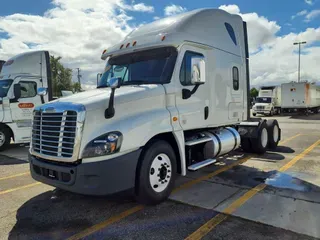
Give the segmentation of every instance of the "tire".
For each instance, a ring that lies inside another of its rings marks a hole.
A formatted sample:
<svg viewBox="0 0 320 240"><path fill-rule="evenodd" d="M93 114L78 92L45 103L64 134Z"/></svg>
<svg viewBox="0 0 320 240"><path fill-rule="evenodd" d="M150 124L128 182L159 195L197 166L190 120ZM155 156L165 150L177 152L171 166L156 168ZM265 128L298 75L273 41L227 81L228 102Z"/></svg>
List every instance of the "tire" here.
<svg viewBox="0 0 320 240"><path fill-rule="evenodd" d="M267 125L265 121L263 122L262 122L258 130L258 138L256 139L252 139L251 141L253 153L254 152L258 154L262 154L265 153L268 147L268 134Z"/></svg>
<svg viewBox="0 0 320 240"><path fill-rule="evenodd" d="M256 116L256 113L253 113L253 116Z"/></svg>
<svg viewBox="0 0 320 240"><path fill-rule="evenodd" d="M3 127L1 128L0 129L0 151L3 151L7 149L10 144L11 138L11 134L8 128Z"/></svg>
<svg viewBox="0 0 320 240"><path fill-rule="evenodd" d="M136 198L138 202L143 204L152 205L160 203L167 199L172 191L174 184L176 176L177 166L175 153L170 144L165 141L161 140L156 140L151 142L146 147L140 159L137 171L136 192Z"/></svg>
<svg viewBox="0 0 320 240"><path fill-rule="evenodd" d="M243 151L248 153L252 152L252 147L251 142L249 138L241 138L241 147L243 150Z"/></svg>
<svg viewBox="0 0 320 240"><path fill-rule="evenodd" d="M271 119L269 121L268 119L266 125L267 123L268 137L268 147L271 149L275 149L277 147L280 140L280 130L279 125L277 120Z"/></svg>
<svg viewBox="0 0 320 240"><path fill-rule="evenodd" d="M269 116L273 116L273 110L271 108L269 115Z"/></svg>

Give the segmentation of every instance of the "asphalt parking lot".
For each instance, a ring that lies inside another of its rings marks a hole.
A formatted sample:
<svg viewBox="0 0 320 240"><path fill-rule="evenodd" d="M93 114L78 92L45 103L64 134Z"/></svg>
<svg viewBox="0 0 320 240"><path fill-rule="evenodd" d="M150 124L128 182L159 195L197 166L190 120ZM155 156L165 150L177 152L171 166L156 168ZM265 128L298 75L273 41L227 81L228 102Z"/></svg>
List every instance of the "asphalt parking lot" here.
<svg viewBox="0 0 320 240"><path fill-rule="evenodd" d="M7 151L0 153L0 239L149 239L291 239L320 239L320 114L305 116L286 116L272 117L278 119L282 132L282 141L276 150L259 156L246 154L239 150L221 158L218 163L188 174L188 176L179 178L174 191L169 200L157 206L139 206L130 196L95 197L79 195L61 191L35 181L30 177L27 159L27 146L13 146Z"/></svg>

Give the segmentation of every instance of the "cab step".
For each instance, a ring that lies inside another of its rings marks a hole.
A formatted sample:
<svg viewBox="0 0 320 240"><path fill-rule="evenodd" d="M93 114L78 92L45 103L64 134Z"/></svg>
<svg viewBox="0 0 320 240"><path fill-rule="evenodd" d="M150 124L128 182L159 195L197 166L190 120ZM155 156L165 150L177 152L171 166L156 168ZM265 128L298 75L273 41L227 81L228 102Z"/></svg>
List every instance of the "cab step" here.
<svg viewBox="0 0 320 240"><path fill-rule="evenodd" d="M206 137L203 137L195 139L185 142L186 147L187 146L191 146L206 142L210 141L213 139L210 137L204 136Z"/></svg>
<svg viewBox="0 0 320 240"><path fill-rule="evenodd" d="M215 159L206 159L206 160L199 162L196 163L189 166L188 169L189 170L191 171L195 171L199 169L214 163L218 161Z"/></svg>

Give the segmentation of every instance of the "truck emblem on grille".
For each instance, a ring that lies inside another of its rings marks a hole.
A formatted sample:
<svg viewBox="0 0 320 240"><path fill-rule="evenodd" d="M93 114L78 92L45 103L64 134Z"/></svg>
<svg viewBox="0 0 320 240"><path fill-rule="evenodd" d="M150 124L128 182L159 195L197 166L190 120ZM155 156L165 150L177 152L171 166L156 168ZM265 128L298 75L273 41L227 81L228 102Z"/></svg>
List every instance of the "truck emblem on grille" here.
<svg viewBox="0 0 320 240"><path fill-rule="evenodd" d="M49 107L43 110L48 113L52 113L55 112L55 108L53 107Z"/></svg>

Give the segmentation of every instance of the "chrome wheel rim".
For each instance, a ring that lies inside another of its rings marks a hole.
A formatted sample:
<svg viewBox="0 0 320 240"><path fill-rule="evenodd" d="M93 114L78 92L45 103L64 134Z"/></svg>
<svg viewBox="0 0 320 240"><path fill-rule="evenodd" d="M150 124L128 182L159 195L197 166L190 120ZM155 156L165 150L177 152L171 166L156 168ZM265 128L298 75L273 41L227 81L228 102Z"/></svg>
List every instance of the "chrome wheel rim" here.
<svg viewBox="0 0 320 240"><path fill-rule="evenodd" d="M5 134L2 132L0 132L0 146L2 146L5 142L6 138L5 140Z"/></svg>
<svg viewBox="0 0 320 240"><path fill-rule="evenodd" d="M150 184L152 188L155 192L161 192L165 190L169 184L172 174L172 169L171 162L169 158L166 154L161 153L156 156L152 162L149 172L149 178Z"/></svg>
<svg viewBox="0 0 320 240"><path fill-rule="evenodd" d="M274 142L277 142L279 138L279 129L277 125L274 125L273 132L273 138Z"/></svg>
<svg viewBox="0 0 320 240"><path fill-rule="evenodd" d="M267 145L268 141L268 136L267 129L265 128L263 128L261 134L261 144L264 149Z"/></svg>

